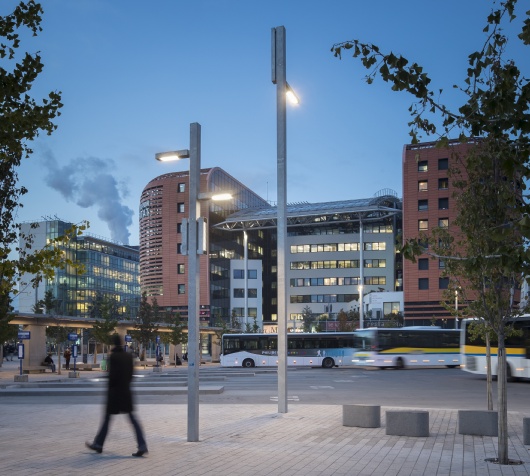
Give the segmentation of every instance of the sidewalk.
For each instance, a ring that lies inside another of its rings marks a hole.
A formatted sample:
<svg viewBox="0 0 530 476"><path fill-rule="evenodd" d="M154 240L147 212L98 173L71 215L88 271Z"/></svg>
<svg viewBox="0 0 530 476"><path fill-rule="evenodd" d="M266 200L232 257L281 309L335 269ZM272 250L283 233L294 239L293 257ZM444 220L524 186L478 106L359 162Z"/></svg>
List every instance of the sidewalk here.
<svg viewBox="0 0 530 476"><path fill-rule="evenodd" d="M179 475L282 476L351 475L393 476L426 475L458 475L469 476L530 474L530 449L522 444L522 418L530 415L509 412L509 455L512 460L523 460L523 465L502 466L486 462L486 458L496 458L497 438L457 435L457 410L429 410L430 436L419 438L391 436L385 434L385 406L381 410L381 428L370 429L343 427L341 405L307 405L290 403L287 414L279 414L276 405L200 405L200 443L187 443L187 406L172 404L137 405L137 414L144 427L149 448L149 456L142 458L130 457L135 448L132 428L124 415L114 416L103 454L95 454L84 447L84 440L92 440L97 430L103 409L100 405L36 403L34 399L28 405L22 397L19 404L0 404L0 473L8 475L128 475L134 474ZM3 366L0 376L8 372ZM57 378L53 373L45 377Z"/></svg>

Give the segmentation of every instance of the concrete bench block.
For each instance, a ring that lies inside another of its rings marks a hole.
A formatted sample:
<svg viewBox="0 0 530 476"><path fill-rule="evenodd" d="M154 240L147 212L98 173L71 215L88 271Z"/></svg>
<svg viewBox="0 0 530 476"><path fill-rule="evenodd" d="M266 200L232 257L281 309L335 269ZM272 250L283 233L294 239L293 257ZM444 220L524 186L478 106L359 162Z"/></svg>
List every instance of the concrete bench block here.
<svg viewBox="0 0 530 476"><path fill-rule="evenodd" d="M343 405L343 426L351 427L374 428L380 428L380 406L372 405L353 404L351 405Z"/></svg>
<svg viewBox="0 0 530 476"><path fill-rule="evenodd" d="M386 411L386 435L402 436L423 437L429 436L429 411L410 411Z"/></svg>
<svg viewBox="0 0 530 476"><path fill-rule="evenodd" d="M458 410L458 433L466 435L489 436L498 436L498 411L478 410Z"/></svg>
<svg viewBox="0 0 530 476"><path fill-rule="evenodd" d="M530 445L530 418L523 418L523 444L526 445Z"/></svg>
<svg viewBox="0 0 530 476"><path fill-rule="evenodd" d="M14 382L28 382L28 375L26 374L22 374L24 375L14 375Z"/></svg>

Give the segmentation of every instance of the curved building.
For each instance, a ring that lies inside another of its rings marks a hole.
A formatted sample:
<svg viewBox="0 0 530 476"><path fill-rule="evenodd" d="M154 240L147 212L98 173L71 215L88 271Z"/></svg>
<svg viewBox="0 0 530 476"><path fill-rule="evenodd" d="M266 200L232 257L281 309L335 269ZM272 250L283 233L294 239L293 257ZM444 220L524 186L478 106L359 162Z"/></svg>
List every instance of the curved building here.
<svg viewBox="0 0 530 476"><path fill-rule="evenodd" d="M158 305L163 309L179 312L183 319L187 319L188 293L187 255L182 254L182 220L189 217L189 171L164 174L155 178L148 183L142 192L139 211L140 241L140 282L142 292L146 292L149 297L156 298ZM207 224L208 253L199 257L201 282L200 287L200 312L202 325L215 324L216 320L229 318L231 313L230 304L230 260L244 258L243 234L234 239L234 234L212 227L235 212L247 208L270 208L269 203L250 190L233 177L220 168L201 169L200 193L218 193L231 192L233 199L226 201L201 201L200 216L204 218ZM247 257L251 259L263 259L258 250L263 250L263 244L257 243L264 236L256 234L249 249L257 251Z"/></svg>

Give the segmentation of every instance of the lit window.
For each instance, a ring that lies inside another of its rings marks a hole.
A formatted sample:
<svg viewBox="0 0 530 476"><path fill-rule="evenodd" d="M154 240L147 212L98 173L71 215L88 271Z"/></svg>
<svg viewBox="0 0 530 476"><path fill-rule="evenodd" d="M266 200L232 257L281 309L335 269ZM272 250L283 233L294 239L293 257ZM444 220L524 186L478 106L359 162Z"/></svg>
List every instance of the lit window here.
<svg viewBox="0 0 530 476"><path fill-rule="evenodd" d="M438 224L439 228L448 228L449 226L449 219L447 218L439 218Z"/></svg>
<svg viewBox="0 0 530 476"><path fill-rule="evenodd" d="M438 181L438 189L440 190L444 190L448 189L448 178L439 178Z"/></svg>
<svg viewBox="0 0 530 476"><path fill-rule="evenodd" d="M428 161L419 161L418 164L418 172L427 172L428 170Z"/></svg>
<svg viewBox="0 0 530 476"><path fill-rule="evenodd" d="M177 209L178 213L184 213L185 211L185 204L183 203L178 203L177 205Z"/></svg>
<svg viewBox="0 0 530 476"><path fill-rule="evenodd" d="M419 231L424 231L428 230L428 220L418 220L418 227Z"/></svg>
<svg viewBox="0 0 530 476"><path fill-rule="evenodd" d="M178 287L178 294L185 294L185 284L179 284Z"/></svg>
<svg viewBox="0 0 530 476"><path fill-rule="evenodd" d="M418 191L421 192L428 191L428 181L419 181L418 184Z"/></svg>

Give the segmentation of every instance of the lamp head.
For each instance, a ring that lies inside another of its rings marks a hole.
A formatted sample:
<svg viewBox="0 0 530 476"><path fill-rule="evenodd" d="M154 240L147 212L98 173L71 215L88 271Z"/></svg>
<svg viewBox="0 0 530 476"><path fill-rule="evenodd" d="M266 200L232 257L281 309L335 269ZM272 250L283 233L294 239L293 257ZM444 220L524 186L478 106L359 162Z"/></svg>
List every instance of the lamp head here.
<svg viewBox="0 0 530 476"><path fill-rule="evenodd" d="M190 153L189 150L185 149L186 150L181 150L173 151L158 153L155 154L155 159L162 162L173 161L188 158L190 157Z"/></svg>

